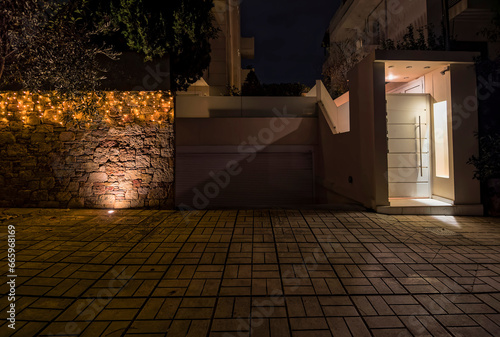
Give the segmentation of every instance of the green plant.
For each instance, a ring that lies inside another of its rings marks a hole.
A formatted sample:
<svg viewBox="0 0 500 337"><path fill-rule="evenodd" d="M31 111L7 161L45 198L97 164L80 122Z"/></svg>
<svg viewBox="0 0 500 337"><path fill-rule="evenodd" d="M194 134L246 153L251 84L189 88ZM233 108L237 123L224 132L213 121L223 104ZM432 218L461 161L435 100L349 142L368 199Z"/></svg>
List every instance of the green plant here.
<svg viewBox="0 0 500 337"><path fill-rule="evenodd" d="M500 133L494 133L479 138L479 142L480 150L479 157L473 156L469 159L467 163L472 165L475 167L474 178L483 181L493 178L500 178Z"/></svg>
<svg viewBox="0 0 500 337"><path fill-rule="evenodd" d="M90 22L111 21L112 26L116 28L116 33L110 35L107 39L121 51L134 51L143 55L146 61L150 61L154 58L168 56L170 60L171 72L173 90L185 90L202 77L204 70L208 68L211 60L211 51L210 40L215 39L218 35L219 30L216 26L217 22L212 11L214 4L213 0L170 0L166 1L146 0L73 0L82 8L83 16Z"/></svg>
<svg viewBox="0 0 500 337"><path fill-rule="evenodd" d="M227 85L227 89L228 91L227 96L241 96L241 92L238 87L231 85Z"/></svg>
<svg viewBox="0 0 500 337"><path fill-rule="evenodd" d="M327 44L328 56L323 66L322 74L325 83L332 97L335 98L340 96L349 90L348 79L348 73L368 54L366 50L362 48L358 49L356 46L356 40L349 38L339 42Z"/></svg>
<svg viewBox="0 0 500 337"><path fill-rule="evenodd" d="M445 50L445 45L444 40L442 36L436 36L432 25L428 25L415 30L414 25L409 25L403 37L400 41L396 42L394 40L388 39L382 41L381 49L386 50Z"/></svg>
<svg viewBox="0 0 500 337"><path fill-rule="evenodd" d="M488 41L492 42L496 42L500 41L500 4L497 3L494 9L493 8L494 14L494 16L492 20L490 25L482 30L480 34L488 39Z"/></svg>

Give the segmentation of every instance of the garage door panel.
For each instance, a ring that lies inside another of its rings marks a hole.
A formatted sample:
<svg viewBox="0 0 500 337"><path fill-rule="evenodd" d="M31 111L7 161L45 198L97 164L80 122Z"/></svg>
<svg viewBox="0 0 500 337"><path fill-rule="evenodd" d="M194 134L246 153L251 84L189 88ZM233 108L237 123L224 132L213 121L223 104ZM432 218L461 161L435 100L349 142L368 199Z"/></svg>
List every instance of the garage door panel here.
<svg viewBox="0 0 500 337"><path fill-rule="evenodd" d="M194 197L209 203L208 208L212 207L266 205L309 204L313 202L312 153L260 153L254 158L244 154L236 153L208 154L184 154L177 155L176 170L176 205L184 204L194 207ZM233 175L229 174L227 168L229 162L233 170L237 162L237 174Z"/></svg>

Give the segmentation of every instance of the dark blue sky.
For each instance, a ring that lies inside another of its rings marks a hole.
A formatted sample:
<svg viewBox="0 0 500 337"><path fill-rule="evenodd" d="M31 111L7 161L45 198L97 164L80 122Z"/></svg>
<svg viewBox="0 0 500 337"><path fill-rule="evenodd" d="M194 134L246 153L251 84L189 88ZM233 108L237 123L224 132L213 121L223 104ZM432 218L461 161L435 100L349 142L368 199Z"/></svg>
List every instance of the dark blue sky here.
<svg viewBox="0 0 500 337"><path fill-rule="evenodd" d="M321 44L324 34L333 15L341 0L310 0L306 1L282 0L241 0L241 21L242 37L255 36L255 60L243 60L243 68L247 65L253 65L259 78L262 83L300 82L309 85L313 85L315 80L321 78L321 67L323 60L323 51Z"/></svg>

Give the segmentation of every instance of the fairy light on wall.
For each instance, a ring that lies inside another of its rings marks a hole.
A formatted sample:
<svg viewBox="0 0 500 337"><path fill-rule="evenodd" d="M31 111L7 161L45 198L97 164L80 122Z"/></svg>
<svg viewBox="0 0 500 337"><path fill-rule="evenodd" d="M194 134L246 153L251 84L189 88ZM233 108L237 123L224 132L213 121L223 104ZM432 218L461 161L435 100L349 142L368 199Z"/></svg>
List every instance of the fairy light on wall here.
<svg viewBox="0 0 500 337"><path fill-rule="evenodd" d="M173 97L170 92L158 91L156 92L106 92L99 98L93 97L91 92L86 98L90 100L94 99L94 103L101 120L109 124L124 125L134 123L152 123L159 124L167 122L173 122L174 113L173 104ZM22 92L0 92L0 122L6 123L12 120L20 121L27 123L36 117L45 123L64 124L68 117L79 122L84 121L88 126L96 117L86 116L75 108L79 104L84 104L85 97L81 102L63 101L60 95L54 92L32 93L26 91Z"/></svg>

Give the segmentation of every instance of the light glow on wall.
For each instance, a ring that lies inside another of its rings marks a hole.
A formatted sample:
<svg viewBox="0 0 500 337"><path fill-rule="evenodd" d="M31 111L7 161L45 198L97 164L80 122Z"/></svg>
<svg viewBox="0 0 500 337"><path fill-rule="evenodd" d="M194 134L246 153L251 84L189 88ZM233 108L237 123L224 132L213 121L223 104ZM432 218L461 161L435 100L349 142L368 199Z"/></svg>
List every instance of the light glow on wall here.
<svg viewBox="0 0 500 337"><path fill-rule="evenodd" d="M434 154L436 169L436 176L440 178L450 178L449 159L448 125L448 105L446 100L442 102L436 103L434 105Z"/></svg>

